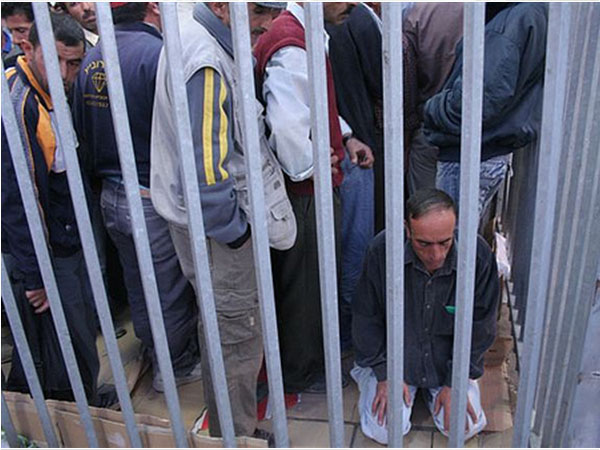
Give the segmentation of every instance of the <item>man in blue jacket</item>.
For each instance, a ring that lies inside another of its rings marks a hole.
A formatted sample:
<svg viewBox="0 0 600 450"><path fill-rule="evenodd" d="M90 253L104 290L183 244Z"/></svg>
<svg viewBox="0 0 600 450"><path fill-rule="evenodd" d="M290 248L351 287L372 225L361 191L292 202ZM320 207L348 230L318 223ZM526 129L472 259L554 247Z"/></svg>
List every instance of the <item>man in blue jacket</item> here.
<svg viewBox="0 0 600 450"><path fill-rule="evenodd" d="M96 322L93 299L67 180L64 152L56 134L56 122L38 34L34 24L26 40L19 42L25 54L18 57L15 67L7 70L10 98L17 113L17 121L31 176L59 293L85 392L91 404L104 406L114 401L114 390L106 396L100 396L96 385L99 367L96 345ZM41 275L4 127L2 129L2 253L45 397L63 400L74 400L66 368L62 360L45 287ZM78 72L84 53L84 36L78 24L70 17L52 14L51 18L63 83L68 92ZM12 366L4 389L29 392L28 384L16 348L13 352ZM34 239L45 239L37 235Z"/></svg>
<svg viewBox="0 0 600 450"><path fill-rule="evenodd" d="M177 385L193 382L201 378L197 337L197 309L193 290L182 272L166 221L154 209L150 196L150 138L157 66L162 44L160 13L157 3L137 3L111 2L129 121L144 212L167 337ZM133 235L133 231L122 177L109 100L101 48L97 46L87 54L77 80L73 102L74 125L80 142L81 152L94 176L102 179L101 208L105 226L118 251L124 275L135 333L149 351L152 359L154 373L153 388L160 393L164 391L163 380L157 364Z"/></svg>
<svg viewBox="0 0 600 450"><path fill-rule="evenodd" d="M484 66L482 134L479 211L481 215L499 188L507 173L509 155L514 151L524 147L537 139L540 128L547 26L547 5L543 3L517 3L497 4L487 3L486 8L485 47ZM452 72L441 91L426 103L424 114L424 133L429 142L439 147L436 187L447 191L457 202L459 197L462 83L463 52L461 42L457 51L457 59Z"/></svg>

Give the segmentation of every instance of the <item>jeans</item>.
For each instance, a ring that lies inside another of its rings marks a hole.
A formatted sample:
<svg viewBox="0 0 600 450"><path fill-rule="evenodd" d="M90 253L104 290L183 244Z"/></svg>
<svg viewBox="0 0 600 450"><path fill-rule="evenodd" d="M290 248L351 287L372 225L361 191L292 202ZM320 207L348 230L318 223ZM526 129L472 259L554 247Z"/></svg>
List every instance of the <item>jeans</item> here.
<svg viewBox="0 0 600 450"><path fill-rule="evenodd" d="M372 169L364 169L352 163L347 155L341 164L344 175L344 179L340 189L342 212L341 238L342 242L341 261L341 277L339 285L340 295L340 331L342 350L348 349L351 345L351 304L355 289L362 271L363 259L369 243L374 235L374 175Z"/></svg>
<svg viewBox="0 0 600 450"><path fill-rule="evenodd" d="M363 368L355 365L350 374L356 382L360 391L358 407L361 424L361 429L366 436L384 445L388 443L387 416L383 425L379 425L377 417L372 411L372 405L376 394L377 380L373 371L370 367ZM482 407L479 386L477 380L469 379L467 395L477 417L475 424L471 417L467 415L468 432L465 433L465 441L479 433L487 424L487 419ZM436 427L443 435L448 436L449 430L444 429L444 408L442 407L438 413L434 415L434 408L437 397L441 391L442 387L427 389L427 406L432 415ZM411 428L410 418L418 387L408 385L411 400L409 405L403 404L403 435L407 434Z"/></svg>
<svg viewBox="0 0 600 450"><path fill-rule="evenodd" d="M163 316L172 363L176 377L186 375L199 363L199 354L197 336L197 308L193 289L183 274L169 231L167 222L155 211L150 198L142 196L142 203ZM104 180L101 198L101 207L106 229L117 249L123 270L134 328L136 335L151 352L154 371L158 371L153 341L133 235L132 226L124 185L111 180Z"/></svg>
<svg viewBox="0 0 600 450"><path fill-rule="evenodd" d="M509 155L503 155L481 162L480 173L480 183L478 209L480 218L483 213L490 202L498 191L508 171L509 159ZM460 163L456 162L438 162L437 167L436 186L451 196L458 206L459 200L460 176Z"/></svg>

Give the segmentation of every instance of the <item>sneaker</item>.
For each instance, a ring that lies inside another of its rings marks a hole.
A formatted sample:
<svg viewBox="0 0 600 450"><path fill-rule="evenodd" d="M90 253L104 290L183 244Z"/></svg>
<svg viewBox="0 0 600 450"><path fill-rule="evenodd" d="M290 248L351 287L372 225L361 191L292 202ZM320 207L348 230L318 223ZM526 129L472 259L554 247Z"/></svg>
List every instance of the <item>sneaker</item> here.
<svg viewBox="0 0 600 450"><path fill-rule="evenodd" d="M326 379L325 374L322 374L317 377L316 381L304 390L304 393L311 394L326 394ZM346 388L349 384L349 379L348 375L343 373L342 376L342 388Z"/></svg>
<svg viewBox="0 0 600 450"><path fill-rule="evenodd" d="M198 381L202 379L201 363L198 363L190 372L189 374L183 376L175 377L175 382L177 387ZM164 383L160 371L157 372L153 379L152 386L154 390L160 393L164 393Z"/></svg>
<svg viewBox="0 0 600 450"><path fill-rule="evenodd" d="M254 438L261 439L267 441L269 449L270 448L276 448L274 434L265 430L257 428L252 436Z"/></svg>

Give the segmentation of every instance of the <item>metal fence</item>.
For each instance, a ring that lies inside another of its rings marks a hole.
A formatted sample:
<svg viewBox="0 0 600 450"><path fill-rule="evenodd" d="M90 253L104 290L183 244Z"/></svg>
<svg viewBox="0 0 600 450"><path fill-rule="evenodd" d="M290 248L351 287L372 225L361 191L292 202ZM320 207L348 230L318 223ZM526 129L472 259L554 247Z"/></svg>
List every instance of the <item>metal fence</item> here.
<svg viewBox="0 0 600 450"><path fill-rule="evenodd" d="M584 329L580 324L587 323L600 253L600 229L593 220L600 212L599 183L600 179L598 107L600 6L592 4L556 4L550 6L543 121L539 147L515 156L513 180L508 184L503 223L512 247L515 305L522 331L521 372L514 445L524 447L540 436L542 446L565 443L565 430L573 411L570 404L582 356ZM483 80L484 4L465 4L461 169L456 328L452 382L457 401L452 402L450 446L463 445L472 320L477 226ZM384 114L386 157L388 369L390 384L390 446L402 447L402 413L404 276L402 90L394 87L402 85L401 4L383 3ZM344 447L344 435L331 180L330 175L322 3L306 3L307 43L315 173L315 188L328 406L331 447ZM242 103L243 129L249 143L246 153L253 217L253 243L276 445L289 446L278 340L259 151L258 130L254 110L254 88L247 9L244 3L231 3L236 69L245 75L237 86ZM204 329L215 392L225 447L236 445L216 317L196 173L186 93L183 78L176 4L162 3L161 8L166 54L175 97L177 130L196 275L201 287L197 300ZM112 19L108 3L97 3L96 8L118 148L152 332L176 446L188 446L169 353L140 196ZM68 179L90 279L130 445L142 446L108 305L78 163L75 137L60 75L48 10L44 3L36 3L34 9L59 127L58 134L65 151ZM73 391L90 447L98 444L61 303L42 226L6 80L2 76L2 116L39 264ZM3 261L2 268L2 298L48 444L55 447L57 443ZM17 440L2 396L2 418L11 444Z"/></svg>

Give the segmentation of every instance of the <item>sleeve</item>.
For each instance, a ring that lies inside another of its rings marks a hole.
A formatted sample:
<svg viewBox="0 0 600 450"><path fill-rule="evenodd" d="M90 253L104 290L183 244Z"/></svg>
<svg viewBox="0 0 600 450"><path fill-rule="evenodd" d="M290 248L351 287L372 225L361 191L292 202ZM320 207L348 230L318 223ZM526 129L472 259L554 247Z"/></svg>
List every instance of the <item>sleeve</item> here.
<svg viewBox="0 0 600 450"><path fill-rule="evenodd" d="M385 305L385 283L385 267L382 267L382 262L386 259L379 256L372 243L367 253L360 278L353 298L352 309L353 316L352 323L352 332L356 361L359 366L372 368L378 381L383 381L387 379L386 340L386 328Z"/></svg>
<svg viewBox="0 0 600 450"><path fill-rule="evenodd" d="M2 177L1 196L2 218L1 217L3 240L9 241L11 255L16 259L17 265L25 278L25 288L29 290L40 289L43 285L31 236L12 160L4 126L2 124L2 145L1 149L2 161L1 173Z"/></svg>
<svg viewBox="0 0 600 450"><path fill-rule="evenodd" d="M491 346L495 339L498 308L500 293L497 266L494 254L482 238L478 236L478 252L475 285L473 319L469 376L472 380L482 377L484 370L484 354ZM452 369L452 361L448 361L448 374L444 384L451 387Z"/></svg>
<svg viewBox="0 0 600 450"><path fill-rule="evenodd" d="M206 235L223 244L235 242L247 233L248 225L245 215L239 207L233 179L225 168L233 150L234 136L230 119L233 115L232 101L222 77L213 68L207 67L195 73L186 84L195 159L200 189L204 223Z"/></svg>
<svg viewBox="0 0 600 450"><path fill-rule="evenodd" d="M279 50L272 56L267 65L263 87L263 97L266 103L266 122L271 132L269 141L284 171L292 181L298 182L310 178L314 171L313 152L310 136L310 115L307 62L306 51L298 47L288 46Z"/></svg>

